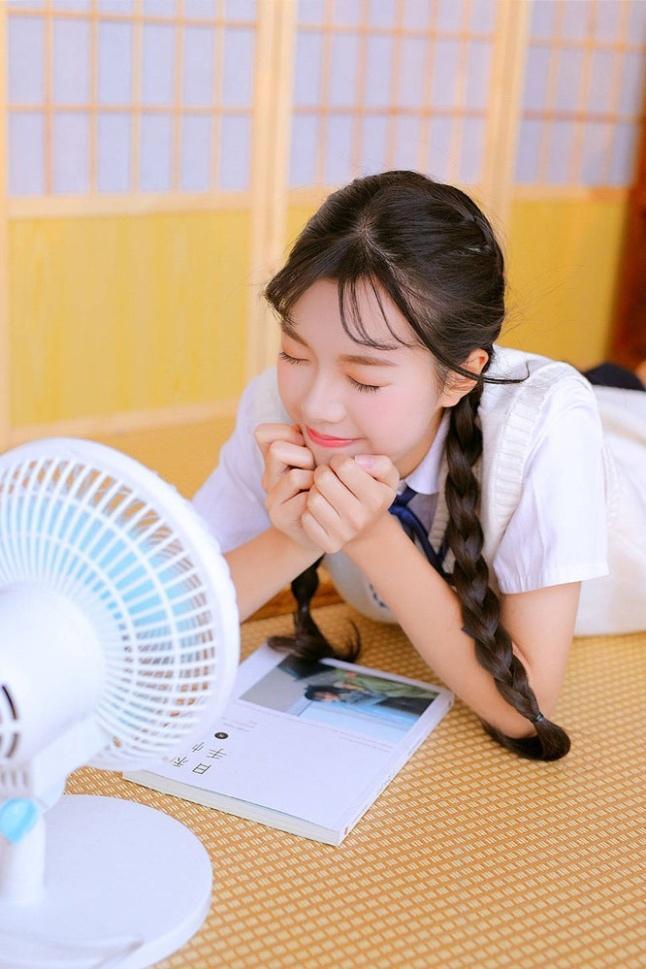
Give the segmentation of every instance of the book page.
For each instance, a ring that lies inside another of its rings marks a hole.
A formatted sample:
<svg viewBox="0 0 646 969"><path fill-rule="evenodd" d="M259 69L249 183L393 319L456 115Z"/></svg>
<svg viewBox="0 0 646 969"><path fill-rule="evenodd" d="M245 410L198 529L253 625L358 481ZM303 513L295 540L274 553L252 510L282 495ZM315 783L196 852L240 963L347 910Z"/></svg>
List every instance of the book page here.
<svg viewBox="0 0 646 969"><path fill-rule="evenodd" d="M421 734L430 732L447 709L446 697L449 691L416 681L333 660L307 663L263 645L239 667L234 693L210 734L167 762L155 764L146 769L176 781L257 804L330 828L338 827L368 789L386 775L390 763L400 758L403 747L414 747Z"/></svg>

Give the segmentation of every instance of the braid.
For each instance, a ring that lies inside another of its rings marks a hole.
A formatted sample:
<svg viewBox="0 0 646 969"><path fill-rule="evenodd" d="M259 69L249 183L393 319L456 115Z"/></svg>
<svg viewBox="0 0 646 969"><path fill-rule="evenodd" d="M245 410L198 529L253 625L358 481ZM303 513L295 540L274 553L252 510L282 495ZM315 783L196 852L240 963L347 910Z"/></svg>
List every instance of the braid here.
<svg viewBox="0 0 646 969"><path fill-rule="evenodd" d="M315 662L325 657L334 658L352 663L356 662L361 650L361 636L355 623L350 619L355 635L346 641L344 653L337 652L324 635L310 613L310 604L319 584L318 569L323 557L321 557L291 582L291 590L297 604L297 609L293 615L294 625L294 636L270 636L267 641L269 647L278 651L289 652L295 657L310 662Z"/></svg>
<svg viewBox="0 0 646 969"><path fill-rule="evenodd" d="M476 416L483 391L480 383L451 409L450 422L446 443L448 468L445 493L448 511L447 542L455 557L453 583L461 603L465 632L474 638L476 656L481 666L493 676L498 691L520 713L535 724L537 736L526 738L510 738L482 720L485 731L496 741L520 755L531 759L554 760L566 755L570 747L569 737L560 727L543 717L521 661L513 652L511 638L500 621L500 601L489 585L489 569L481 553L484 537L478 516L480 484L472 469L482 453L482 433Z"/></svg>

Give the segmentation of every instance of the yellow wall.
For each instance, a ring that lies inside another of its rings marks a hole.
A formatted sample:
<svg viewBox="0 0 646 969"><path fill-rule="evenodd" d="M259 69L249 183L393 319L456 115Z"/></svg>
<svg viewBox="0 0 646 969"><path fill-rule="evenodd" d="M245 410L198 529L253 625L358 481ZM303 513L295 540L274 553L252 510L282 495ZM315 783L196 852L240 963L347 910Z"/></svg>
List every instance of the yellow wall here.
<svg viewBox="0 0 646 969"><path fill-rule="evenodd" d="M562 199L555 201L515 201L512 208L508 241L505 245L508 273L507 317L500 343L568 361L582 370L593 366L608 356L611 324L627 204L622 198L590 200Z"/></svg>
<svg viewBox="0 0 646 969"><path fill-rule="evenodd" d="M247 261L250 242L248 212L227 211L109 217L57 218L13 221L9 234L9 277L11 369L11 414L13 427L120 412L200 403L236 397L244 379L245 329L249 291Z"/></svg>
<svg viewBox="0 0 646 969"><path fill-rule="evenodd" d="M16 221L10 225L9 262L12 420L15 428L46 422L236 399L244 385L245 326L250 298L258 298L249 278L249 218L246 212L225 211ZM509 288L507 321L500 342L564 359L584 369L605 356L625 206L624 200L515 201L507 240L501 240L507 256ZM220 445L232 431L232 417L141 431L94 436L139 458L190 496L215 464ZM288 239L293 239L310 212L296 207L289 212Z"/></svg>

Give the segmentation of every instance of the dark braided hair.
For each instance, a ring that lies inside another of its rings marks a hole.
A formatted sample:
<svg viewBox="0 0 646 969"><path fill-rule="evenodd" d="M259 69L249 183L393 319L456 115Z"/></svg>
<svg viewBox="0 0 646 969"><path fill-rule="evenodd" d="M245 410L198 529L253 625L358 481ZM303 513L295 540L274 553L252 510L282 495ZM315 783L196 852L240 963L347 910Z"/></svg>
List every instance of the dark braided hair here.
<svg viewBox="0 0 646 969"><path fill-rule="evenodd" d="M287 326L294 326L289 311L301 295L319 278L337 280L340 316L346 333L360 345L388 349L371 338L361 323L356 294L357 281L369 281L387 325L378 287L385 291L409 323L418 344L431 351L440 381L445 383L452 372L474 379L476 385L451 408L446 445L447 471L445 494L449 518L445 539L455 558L453 574L447 578L459 597L465 632L474 639L477 661L493 676L497 689L510 705L535 725L536 736L512 739L481 719L485 731L500 744L525 758L555 760L568 753L571 741L563 729L542 715L521 660L513 653L511 637L500 621L500 601L489 585L489 568L482 554L484 538L479 518L480 482L473 469L481 457L483 438L478 413L484 383L522 383L525 379L486 377L495 353L494 346L505 317L505 280L503 256L488 219L463 191L413 171L390 171L359 178L331 194L307 223L292 246L286 265L267 283L264 295ZM361 636L353 622L355 636L346 642L344 652L333 648L310 615L310 603L318 585L317 569L322 557L290 583L297 605L294 636L269 637L269 646L310 662L328 656L355 663L361 651ZM490 357L479 375L460 366L477 347L485 349ZM358 334L351 333L345 310L347 294Z"/></svg>

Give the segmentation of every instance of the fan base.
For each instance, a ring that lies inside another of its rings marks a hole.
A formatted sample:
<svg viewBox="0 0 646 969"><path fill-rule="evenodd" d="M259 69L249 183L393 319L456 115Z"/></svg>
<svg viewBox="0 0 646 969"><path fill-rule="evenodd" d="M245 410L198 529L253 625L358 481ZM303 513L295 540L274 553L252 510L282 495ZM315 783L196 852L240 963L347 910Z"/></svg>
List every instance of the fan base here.
<svg viewBox="0 0 646 969"><path fill-rule="evenodd" d="M126 969L145 969L174 952L198 930L210 908L212 877L210 858L198 838L184 825L151 807L115 798L70 795L63 797L46 815L46 848L45 893L41 901L27 906L0 901L0 969L89 969L98 965Z"/></svg>

